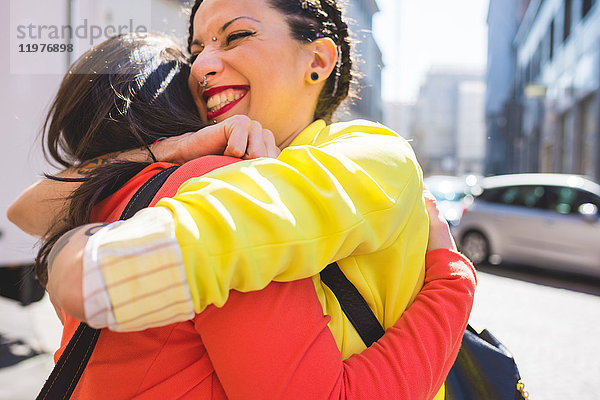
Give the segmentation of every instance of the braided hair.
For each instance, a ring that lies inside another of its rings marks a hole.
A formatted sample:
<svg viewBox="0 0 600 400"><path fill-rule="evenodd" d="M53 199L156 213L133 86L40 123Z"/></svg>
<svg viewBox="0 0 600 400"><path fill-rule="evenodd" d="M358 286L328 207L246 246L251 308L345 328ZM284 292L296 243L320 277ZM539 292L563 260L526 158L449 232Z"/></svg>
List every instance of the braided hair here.
<svg viewBox="0 0 600 400"><path fill-rule="evenodd" d="M351 50L348 26L342 18L342 11L335 0L266 0L276 9L285 15L293 38L302 42L311 42L319 38L327 37L333 40L338 49L338 61L334 69L328 78L320 94L314 116L316 120L320 118L330 122L333 114L341 103L348 96L352 79L352 67ZM193 21L196 13L203 0L196 0L191 9L188 42L188 51L190 51L193 38Z"/></svg>

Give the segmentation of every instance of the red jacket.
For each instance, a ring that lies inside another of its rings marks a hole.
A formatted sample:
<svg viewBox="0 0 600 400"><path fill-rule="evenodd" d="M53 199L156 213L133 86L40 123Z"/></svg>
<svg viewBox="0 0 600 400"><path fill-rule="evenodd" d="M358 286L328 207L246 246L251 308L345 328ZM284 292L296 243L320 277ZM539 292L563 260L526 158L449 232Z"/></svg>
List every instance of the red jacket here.
<svg viewBox="0 0 600 400"><path fill-rule="evenodd" d="M386 398L417 399L432 398L437 392L455 359L471 307L475 283L474 271L470 263L457 253L446 250L437 250L426 254L427 269L425 285L413 303L394 326L388 329L385 336L364 352L343 360L327 324L330 317L324 316L311 279L285 283L272 283L260 291L249 293L232 292L224 308L209 307L191 321L130 333L119 333L103 330L84 373L73 395L73 399L215 399L236 398L245 399L308 398L312 399L345 398L361 399ZM146 168L118 191L95 207L93 221L116 221L130 198L148 178L173 164L157 163ZM153 201L173 195L185 180L238 160L221 156L208 156L185 164L172 174ZM80 322L66 315L61 348L54 354L57 361Z"/></svg>

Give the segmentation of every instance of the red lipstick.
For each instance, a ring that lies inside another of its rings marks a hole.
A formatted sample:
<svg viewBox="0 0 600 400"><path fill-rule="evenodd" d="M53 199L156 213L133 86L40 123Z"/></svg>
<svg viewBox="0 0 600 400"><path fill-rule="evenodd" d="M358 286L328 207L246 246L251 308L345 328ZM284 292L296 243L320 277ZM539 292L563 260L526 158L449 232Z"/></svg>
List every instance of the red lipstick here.
<svg viewBox="0 0 600 400"><path fill-rule="evenodd" d="M222 115L230 110L242 100L247 94L249 90L249 85L230 85L228 86L219 86L207 89L202 94L204 101L207 102L209 98L220 93L229 89L240 90L244 92L242 96L221 108L216 111L212 111L208 110L207 115L208 119L214 119Z"/></svg>

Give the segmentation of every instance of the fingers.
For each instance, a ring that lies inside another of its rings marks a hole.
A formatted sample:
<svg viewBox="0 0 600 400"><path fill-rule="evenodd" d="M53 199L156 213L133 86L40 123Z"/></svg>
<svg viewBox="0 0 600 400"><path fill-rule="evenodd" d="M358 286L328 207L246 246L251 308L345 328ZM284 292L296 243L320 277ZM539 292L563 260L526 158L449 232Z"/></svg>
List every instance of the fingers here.
<svg viewBox="0 0 600 400"><path fill-rule="evenodd" d="M246 159L252 159L260 157L267 157L268 155L263 133L264 130L259 122L253 120L250 125L247 147L244 157Z"/></svg>
<svg viewBox="0 0 600 400"><path fill-rule="evenodd" d="M263 138L265 146L267 153L266 157L273 158L277 158L281 152L281 150L277 147L275 139L273 134L270 130L266 129L263 129Z"/></svg>
<svg viewBox="0 0 600 400"><path fill-rule="evenodd" d="M222 122L227 143L223 154L229 156L246 159L252 159L262 157L276 158L280 154L280 150L276 145L274 135L268 129L264 129L260 123L251 119L244 115L237 115L229 118Z"/></svg>
<svg viewBox="0 0 600 400"><path fill-rule="evenodd" d="M456 250L456 246L448 224L441 214L434 196L425 187L423 193L426 209L429 216L429 238L427 252L436 249L444 248Z"/></svg>
<svg viewBox="0 0 600 400"><path fill-rule="evenodd" d="M248 131L244 129L233 129L228 139L227 145L223 154L227 156L235 157L239 158L243 157L246 152L248 141Z"/></svg>

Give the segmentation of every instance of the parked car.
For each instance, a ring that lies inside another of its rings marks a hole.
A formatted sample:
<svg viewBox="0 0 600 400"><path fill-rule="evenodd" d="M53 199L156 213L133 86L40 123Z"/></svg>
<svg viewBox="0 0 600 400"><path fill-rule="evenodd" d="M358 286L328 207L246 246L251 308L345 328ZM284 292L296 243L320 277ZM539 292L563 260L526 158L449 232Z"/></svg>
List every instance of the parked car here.
<svg viewBox="0 0 600 400"><path fill-rule="evenodd" d="M424 183L436 199L442 215L447 220L451 227L458 225L464 209L471 202L471 188L477 183L479 178L474 175L470 175L462 177L443 175L433 175L424 179Z"/></svg>
<svg viewBox="0 0 600 400"><path fill-rule="evenodd" d="M466 208L459 225L453 230L460 248L475 264L487 262L495 264L505 261L551 268L600 276L600 185L581 176L560 174L514 174L484 178L471 205Z"/></svg>

